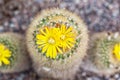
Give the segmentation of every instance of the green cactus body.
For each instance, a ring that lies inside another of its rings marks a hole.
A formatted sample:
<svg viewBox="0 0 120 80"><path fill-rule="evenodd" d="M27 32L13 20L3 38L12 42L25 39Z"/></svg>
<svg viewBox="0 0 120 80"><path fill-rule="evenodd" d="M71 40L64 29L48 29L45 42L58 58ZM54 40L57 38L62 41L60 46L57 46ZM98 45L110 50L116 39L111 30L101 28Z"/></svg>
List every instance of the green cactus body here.
<svg viewBox="0 0 120 80"><path fill-rule="evenodd" d="M49 10L45 10L43 11L35 17L30 25L26 35L27 39L27 44L28 50L33 61L33 66L36 71L40 76L45 77L61 78L64 79L73 77L77 70L82 60L86 53L87 46L88 40L88 36L86 27L82 20L76 15L68 11L60 9L51 9Z"/></svg>
<svg viewBox="0 0 120 80"><path fill-rule="evenodd" d="M113 33L109 35L107 33L103 32L102 33L96 33L96 34L93 34L93 36L91 37L90 48L89 48L89 51L88 51L90 56L89 57L88 60L90 60L92 64L93 63L94 66L93 69L94 71L98 73L101 73L106 75L111 74L113 73L119 71L120 61L119 60L117 60L117 57L119 59L119 46L118 49L116 51L114 49L115 49L115 45L120 43L120 36L118 35L118 33ZM118 52L117 54L116 51ZM117 35L117 37L115 37ZM115 51L115 54L114 51ZM90 63L89 64L90 64ZM95 70L96 69L96 70Z"/></svg>
<svg viewBox="0 0 120 80"><path fill-rule="evenodd" d="M22 42L23 40L21 35L12 33L1 33L0 36L0 72L5 73L10 73L23 71L29 69L29 64L28 59L27 52L25 48L25 44Z"/></svg>

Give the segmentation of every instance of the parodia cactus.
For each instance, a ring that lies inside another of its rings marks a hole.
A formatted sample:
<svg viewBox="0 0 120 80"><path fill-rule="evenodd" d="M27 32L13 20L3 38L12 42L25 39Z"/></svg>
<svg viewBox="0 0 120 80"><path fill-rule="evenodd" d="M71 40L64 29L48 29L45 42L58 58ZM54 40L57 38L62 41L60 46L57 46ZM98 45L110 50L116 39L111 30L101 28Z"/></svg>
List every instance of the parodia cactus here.
<svg viewBox="0 0 120 80"><path fill-rule="evenodd" d="M84 64L87 64L87 67L83 67L87 69L88 66L88 69L98 73L101 73L106 75L111 74L115 72L120 70L120 37L119 33L112 33L108 35L106 32L101 32L103 33L98 33L93 35L92 37L91 35L90 46L89 51L88 51L90 56L87 57L89 57L88 60L85 61L88 62ZM91 63L94 65L89 64Z"/></svg>
<svg viewBox="0 0 120 80"><path fill-rule="evenodd" d="M51 9L49 10L45 10L43 11L35 17L30 25L28 30L27 33L27 44L28 50L33 61L33 64L34 68L38 74L44 77L49 77L60 78L64 78L62 79L73 77L73 76L78 68L80 63L85 55L86 53L88 38L87 30L85 25L81 19L76 15L68 11L60 9Z"/></svg>
<svg viewBox="0 0 120 80"><path fill-rule="evenodd" d="M18 72L26 70L30 67L29 66L28 58L24 43L23 42L22 36L18 34L10 33L1 33L0 36L0 72L7 73Z"/></svg>

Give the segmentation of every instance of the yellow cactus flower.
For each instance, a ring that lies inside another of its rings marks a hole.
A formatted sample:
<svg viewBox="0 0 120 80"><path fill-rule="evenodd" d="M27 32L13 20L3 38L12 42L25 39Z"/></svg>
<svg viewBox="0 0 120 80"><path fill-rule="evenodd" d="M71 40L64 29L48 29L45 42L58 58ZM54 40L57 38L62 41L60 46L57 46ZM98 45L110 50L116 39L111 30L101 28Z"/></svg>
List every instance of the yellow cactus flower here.
<svg viewBox="0 0 120 80"><path fill-rule="evenodd" d="M71 27L67 27L63 24L62 23L59 27L55 26L57 27L48 27L40 28L39 32L36 36L36 44L39 46L37 47L41 49L42 53L46 53L45 54L47 57L55 59L56 58L58 53L62 53L66 51L71 49L74 45L76 41L76 34L73 28Z"/></svg>
<svg viewBox="0 0 120 80"><path fill-rule="evenodd" d="M9 59L11 56L11 51L6 47L4 46L6 45L0 44L0 65L1 67L4 63L4 65L9 65L10 64L10 60Z"/></svg>
<svg viewBox="0 0 120 80"><path fill-rule="evenodd" d="M63 49L64 52L67 50L72 48L72 46L73 48L76 41L76 33L74 29L72 28L74 27L69 26L71 27L66 27L65 24L62 24L60 28L60 33L61 33L60 37L61 41L61 45Z"/></svg>
<svg viewBox="0 0 120 80"><path fill-rule="evenodd" d="M113 55L114 54L116 59L120 61L120 43L116 44L115 44L113 51Z"/></svg>
<svg viewBox="0 0 120 80"><path fill-rule="evenodd" d="M37 38L36 44L39 46L37 47L42 49L42 53L45 53L47 57L55 59L57 56L58 51L59 53L63 53L62 52L60 48L60 39L59 38L60 36L58 28L53 27L55 28L51 27L46 27L42 29L41 28L38 34L36 36L36 40Z"/></svg>

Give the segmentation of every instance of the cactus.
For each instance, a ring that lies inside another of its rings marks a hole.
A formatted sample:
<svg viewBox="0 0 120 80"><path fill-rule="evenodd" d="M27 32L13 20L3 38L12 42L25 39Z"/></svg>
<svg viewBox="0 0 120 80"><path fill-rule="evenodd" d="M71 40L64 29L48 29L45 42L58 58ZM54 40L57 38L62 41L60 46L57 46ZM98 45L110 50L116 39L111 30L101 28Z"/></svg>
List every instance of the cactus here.
<svg viewBox="0 0 120 80"><path fill-rule="evenodd" d="M35 70L38 74L39 75L43 77L54 78L58 78L62 79L73 78L73 77L78 69L81 62L86 53L87 46L88 40L87 28L86 26L81 19L76 15L66 10L62 9L57 9L53 8L55 9L50 9L44 10L34 18L27 31L26 37L27 47L30 54L30 56L33 62L33 66Z"/></svg>
<svg viewBox="0 0 120 80"><path fill-rule="evenodd" d="M103 32L94 34L93 35L91 38L90 47L89 46L89 51L88 51L90 56L87 57L89 57L88 60L92 62L91 63L94 65L92 67L94 72L99 73L106 75L112 74L120 70L120 55L119 57L120 49L120 37L119 33L109 33L109 34L106 32ZM89 68L90 70L90 65Z"/></svg>
<svg viewBox="0 0 120 80"><path fill-rule="evenodd" d="M23 71L29 69L29 62L26 49L25 46L24 42L23 44L24 41L21 35L12 33L1 33L0 36L0 72L5 73L10 73Z"/></svg>

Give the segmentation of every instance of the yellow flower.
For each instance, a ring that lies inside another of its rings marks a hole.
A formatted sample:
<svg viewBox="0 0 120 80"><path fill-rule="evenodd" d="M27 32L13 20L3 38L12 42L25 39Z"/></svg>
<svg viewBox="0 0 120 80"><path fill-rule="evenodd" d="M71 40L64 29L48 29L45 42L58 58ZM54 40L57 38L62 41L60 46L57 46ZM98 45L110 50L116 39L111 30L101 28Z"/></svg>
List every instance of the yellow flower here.
<svg viewBox="0 0 120 80"><path fill-rule="evenodd" d="M55 28L51 27L45 27L41 29L40 29L38 34L36 36L36 40L37 38L36 44L39 46L37 47L42 49L42 53L46 53L45 54L47 57L55 59L57 56L58 51L59 53L63 53L62 52L60 48L60 41L59 37L60 37L59 29L54 27Z"/></svg>
<svg viewBox="0 0 120 80"><path fill-rule="evenodd" d="M74 45L76 41L76 34L75 30L71 27L67 27L63 24L56 24L56 26L54 27L48 27L40 28L39 32L36 36L36 43L38 46L38 48L40 48L43 54L44 52L46 56L47 57L55 59L59 53L62 53L69 50L73 47L74 47Z"/></svg>
<svg viewBox="0 0 120 80"><path fill-rule="evenodd" d="M120 43L119 43L115 45L113 50L113 54L114 54L116 59L120 61Z"/></svg>
<svg viewBox="0 0 120 80"><path fill-rule="evenodd" d="M0 44L0 66L4 65L2 64L9 65L10 64L10 60L9 59L11 56L11 51L6 47L4 46L6 45Z"/></svg>
<svg viewBox="0 0 120 80"><path fill-rule="evenodd" d="M61 42L60 42L64 52L67 50L72 48L73 46L74 48L74 44L76 43L76 35L77 35L74 29L72 28L74 27L69 26L71 27L66 27L63 23L60 28L60 31L61 35L60 36Z"/></svg>

